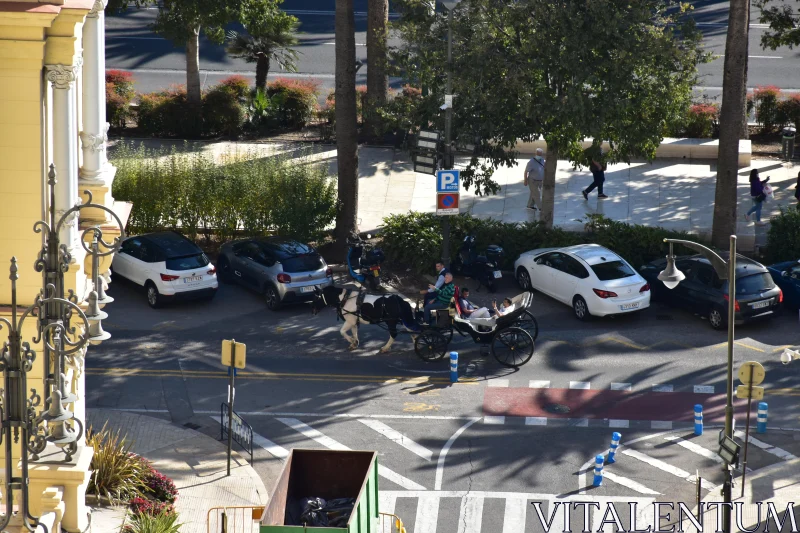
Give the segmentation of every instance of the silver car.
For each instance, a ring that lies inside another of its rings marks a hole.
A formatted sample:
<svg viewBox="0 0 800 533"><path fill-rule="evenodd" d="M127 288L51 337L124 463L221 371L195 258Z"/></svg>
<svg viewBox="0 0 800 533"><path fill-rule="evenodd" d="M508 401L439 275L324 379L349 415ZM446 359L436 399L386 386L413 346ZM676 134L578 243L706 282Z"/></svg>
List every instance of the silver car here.
<svg viewBox="0 0 800 533"><path fill-rule="evenodd" d="M332 271L321 256L309 245L283 237L262 237L235 241L224 244L221 248L217 263L218 279L224 283L237 283L263 294L268 308L275 311L288 302L304 302L313 300L315 287L323 287L332 284Z"/></svg>

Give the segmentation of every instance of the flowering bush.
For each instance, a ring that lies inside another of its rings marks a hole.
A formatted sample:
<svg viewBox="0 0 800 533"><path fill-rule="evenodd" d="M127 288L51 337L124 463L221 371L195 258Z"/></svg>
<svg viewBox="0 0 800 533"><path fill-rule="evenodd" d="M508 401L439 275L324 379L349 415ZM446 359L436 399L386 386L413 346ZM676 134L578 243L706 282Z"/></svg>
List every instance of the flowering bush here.
<svg viewBox="0 0 800 533"><path fill-rule="evenodd" d="M311 79L296 79L278 78L267 85L267 95L275 108L277 123L281 126L289 128L303 128L312 118L317 105L317 97L319 93L319 82Z"/></svg>
<svg viewBox="0 0 800 533"><path fill-rule="evenodd" d="M161 514L174 514L175 510L172 504L165 502L161 502L141 497L136 497L131 500L129 504L132 513L135 515L145 514L153 516Z"/></svg>
<svg viewBox="0 0 800 533"><path fill-rule="evenodd" d="M796 127L800 127L800 94L792 94L789 98L782 100L778 103L778 119L779 125L785 125L791 123Z"/></svg>
<svg viewBox="0 0 800 533"><path fill-rule="evenodd" d="M693 104L690 109L687 116L686 131L686 136L690 138L711 138L713 135L715 122L717 123L719 115L719 107L715 104Z"/></svg>
<svg viewBox="0 0 800 533"><path fill-rule="evenodd" d="M241 75L232 75L222 80L218 86L225 87L231 91L240 99L244 100L250 94L250 83L246 77Z"/></svg>
<svg viewBox="0 0 800 533"><path fill-rule="evenodd" d="M115 128L124 128L127 122L132 116L131 104L135 96L133 76L131 72L119 70L111 70L106 73L106 110L107 118L111 126Z"/></svg>
<svg viewBox="0 0 800 533"><path fill-rule="evenodd" d="M150 473L145 477L144 482L147 488L148 495L157 501L172 504L177 499L178 491L173 481L169 478L151 467Z"/></svg>
<svg viewBox="0 0 800 533"><path fill-rule="evenodd" d="M775 128L779 121L778 112L778 103L781 91L777 86L758 86L753 93L753 99L755 107L757 121L761 126L762 133L771 133Z"/></svg>

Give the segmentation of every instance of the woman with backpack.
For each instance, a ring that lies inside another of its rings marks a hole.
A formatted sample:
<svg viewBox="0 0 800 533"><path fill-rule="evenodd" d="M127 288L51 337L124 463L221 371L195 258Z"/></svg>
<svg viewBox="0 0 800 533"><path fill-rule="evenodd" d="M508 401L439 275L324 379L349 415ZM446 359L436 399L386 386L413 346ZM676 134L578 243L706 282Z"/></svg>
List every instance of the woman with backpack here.
<svg viewBox="0 0 800 533"><path fill-rule="evenodd" d="M749 216L755 212L756 218L756 222L760 224L761 222L761 214L763 203L766 199L766 195L764 191L764 187L769 181L769 177L762 181L759 179L759 173L757 169L752 169L750 175L750 194L753 202L753 206L750 209L744 216L746 221L750 221Z"/></svg>

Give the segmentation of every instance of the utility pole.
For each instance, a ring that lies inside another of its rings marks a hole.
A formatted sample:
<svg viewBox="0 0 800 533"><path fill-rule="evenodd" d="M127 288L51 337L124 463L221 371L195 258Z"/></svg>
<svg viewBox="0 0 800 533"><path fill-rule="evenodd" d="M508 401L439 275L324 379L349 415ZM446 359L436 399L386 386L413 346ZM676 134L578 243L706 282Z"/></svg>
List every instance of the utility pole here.
<svg viewBox="0 0 800 533"><path fill-rule="evenodd" d="M448 99L452 100L452 16L454 5L448 7L448 26L447 49L447 70L446 79L445 102L446 107L445 114L445 169L452 169L454 160L452 146L452 101L448 103ZM442 259L445 267L450 268L450 216L445 216L443 222L443 255Z"/></svg>

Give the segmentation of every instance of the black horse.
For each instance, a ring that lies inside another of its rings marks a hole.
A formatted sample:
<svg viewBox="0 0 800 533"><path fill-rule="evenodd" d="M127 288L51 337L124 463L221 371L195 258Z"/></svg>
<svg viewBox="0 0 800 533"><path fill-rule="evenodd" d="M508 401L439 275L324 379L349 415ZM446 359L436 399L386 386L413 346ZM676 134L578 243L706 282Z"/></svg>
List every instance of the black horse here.
<svg viewBox="0 0 800 533"><path fill-rule="evenodd" d="M385 323L390 334L390 339L380 350L381 354L389 351L398 333L397 324L402 324L408 331L419 331L419 325L415 322L413 310L410 304L399 295L379 295L365 294L361 300L359 291L341 288L333 286L328 286L322 289L316 289L314 299L312 303L312 311L314 315L327 306L335 306L345 322L339 333L350 343L350 350L357 348L359 344L357 327L359 323L377 324ZM347 331L352 331L352 336L348 335Z"/></svg>

